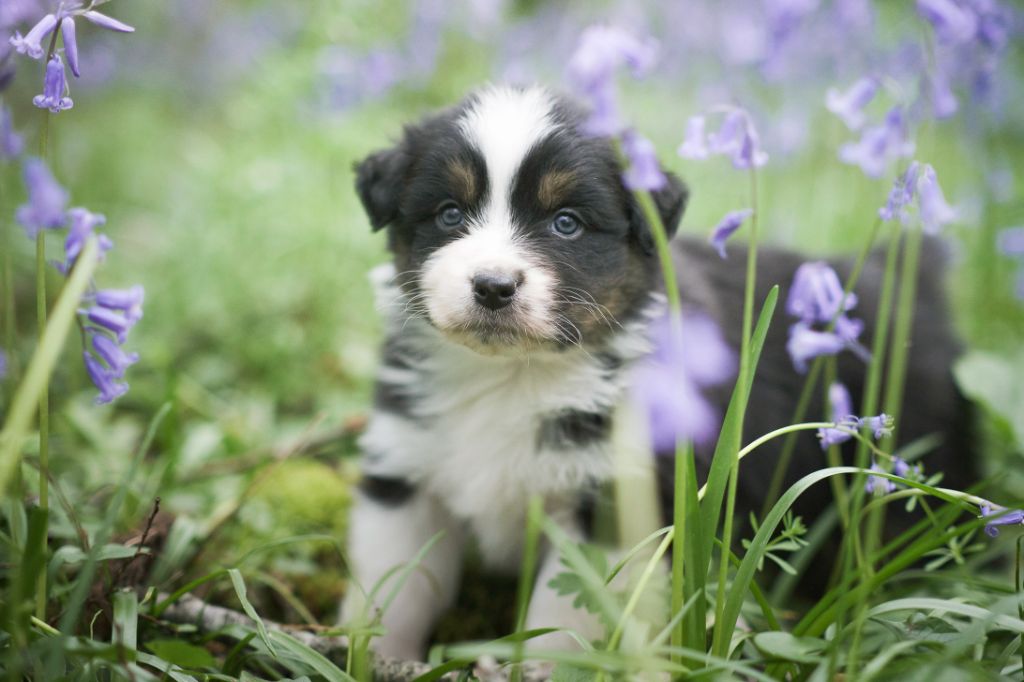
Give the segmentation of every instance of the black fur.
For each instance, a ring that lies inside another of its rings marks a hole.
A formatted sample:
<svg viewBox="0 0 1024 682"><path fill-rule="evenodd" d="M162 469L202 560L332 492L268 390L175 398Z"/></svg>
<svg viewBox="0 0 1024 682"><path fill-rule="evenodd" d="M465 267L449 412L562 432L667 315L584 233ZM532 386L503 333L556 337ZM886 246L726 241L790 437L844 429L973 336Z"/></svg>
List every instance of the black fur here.
<svg viewBox="0 0 1024 682"><path fill-rule="evenodd" d="M565 413L554 415L542 422L538 434L538 449L574 449L586 447L605 440L609 437L612 423L611 415L607 413L569 411Z"/></svg>
<svg viewBox="0 0 1024 682"><path fill-rule="evenodd" d="M359 482L359 488L361 492L371 499L385 506L394 507L400 506L410 498L415 492L415 486L405 479L396 477L385 477L369 475L364 475Z"/></svg>

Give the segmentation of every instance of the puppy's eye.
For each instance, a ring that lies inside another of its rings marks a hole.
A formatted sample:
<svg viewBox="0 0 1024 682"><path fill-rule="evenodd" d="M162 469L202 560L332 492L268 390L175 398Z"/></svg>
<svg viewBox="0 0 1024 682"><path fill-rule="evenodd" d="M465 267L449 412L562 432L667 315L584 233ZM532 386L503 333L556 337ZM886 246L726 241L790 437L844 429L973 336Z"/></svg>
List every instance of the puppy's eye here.
<svg viewBox="0 0 1024 682"><path fill-rule="evenodd" d="M447 204L441 207L437 215L436 221L439 227L448 230L458 227L463 224L465 218L463 213L459 207L453 204Z"/></svg>
<svg viewBox="0 0 1024 682"><path fill-rule="evenodd" d="M570 213L563 212L556 215L551 224L551 229L558 235L562 237L569 238L577 236L582 230L582 225L579 219Z"/></svg>

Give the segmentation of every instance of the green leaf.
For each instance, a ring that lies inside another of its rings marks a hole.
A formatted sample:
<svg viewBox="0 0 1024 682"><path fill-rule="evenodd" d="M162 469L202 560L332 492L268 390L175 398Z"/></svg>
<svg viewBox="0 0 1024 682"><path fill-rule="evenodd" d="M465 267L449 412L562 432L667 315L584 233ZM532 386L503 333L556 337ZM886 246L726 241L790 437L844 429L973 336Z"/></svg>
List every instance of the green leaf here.
<svg viewBox="0 0 1024 682"><path fill-rule="evenodd" d="M180 666L166 660L161 656L148 654L144 652L137 652L136 656L138 663L144 664L160 671L167 677L177 682L196 682L196 678L180 670ZM175 642L187 646L191 646L186 643L175 640L157 640L165 642ZM151 646L151 643L146 645Z"/></svg>
<svg viewBox="0 0 1024 682"><path fill-rule="evenodd" d="M1024 352L1018 352L1017 357L1005 357L989 352L974 350L960 358L954 366L954 375L958 384L967 396L983 404L985 408L1003 422L1003 427L1012 434L1018 446L1024 446Z"/></svg>
<svg viewBox="0 0 1024 682"><path fill-rule="evenodd" d="M701 505L701 536L704 542L701 565L697 569L706 572L711 560L713 542L722 510L722 504L730 469L735 455L735 443L741 442L742 432L741 418L755 376L759 359L775 308L779 290L778 286L774 286L766 298L751 338L749 372L747 387L736 385L729 403L715 450L707 480L707 490Z"/></svg>
<svg viewBox="0 0 1024 682"><path fill-rule="evenodd" d="M553 670L550 678L551 682L590 682L596 678L596 673L592 670L585 669L564 663L559 663Z"/></svg>
<svg viewBox="0 0 1024 682"><path fill-rule="evenodd" d="M113 644L119 643L131 652L133 656L137 647L138 619L138 599L136 593L131 590L125 589L116 591L113 596L113 630L111 635Z"/></svg>
<svg viewBox="0 0 1024 682"><path fill-rule="evenodd" d="M157 639L146 642L145 646L161 659L183 668L213 668L217 666L217 661L208 650L179 639Z"/></svg>
<svg viewBox="0 0 1024 682"><path fill-rule="evenodd" d="M354 678L346 673L321 654L287 634L279 631L273 631L269 633L269 637L280 650L280 658L284 661L290 660L298 662L320 675L329 682L355 682Z"/></svg>
<svg viewBox="0 0 1024 682"><path fill-rule="evenodd" d="M268 635L267 629L263 621L247 598L247 589L243 579L240 573L237 569L228 569L227 572L244 611L256 624L257 632L260 638L269 651L276 657L277 653Z"/></svg>
<svg viewBox="0 0 1024 682"><path fill-rule="evenodd" d="M824 640L810 637L798 637L786 632L773 631L759 633L753 637L753 642L757 649L770 658L779 659L801 663L813 663L818 661L827 644Z"/></svg>

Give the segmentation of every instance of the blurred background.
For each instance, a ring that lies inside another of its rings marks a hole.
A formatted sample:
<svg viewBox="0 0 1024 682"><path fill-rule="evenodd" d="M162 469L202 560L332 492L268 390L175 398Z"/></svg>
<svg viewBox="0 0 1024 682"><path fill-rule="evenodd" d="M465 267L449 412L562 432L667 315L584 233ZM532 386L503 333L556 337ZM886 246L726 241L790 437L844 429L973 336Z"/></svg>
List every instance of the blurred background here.
<svg viewBox="0 0 1024 682"><path fill-rule="evenodd" d="M663 163L686 179L693 193L682 231L704 237L725 212L749 205L747 183L724 160L685 161L675 154L689 117L726 102L749 109L771 160L761 173L762 232L766 241L818 255L852 253L862 245L902 163L877 180L838 160L838 148L858 137L824 107L828 88L845 89L867 73L881 77L884 92L866 111L877 122L894 102L916 111L914 158L931 163L960 219L944 233L952 254L949 294L968 353L957 371L963 387L982 407L987 472L1000 472L1006 503L1020 502L1024 488L1024 309L1017 293L1022 263L998 249L1001 231L1024 222L1024 94L1019 13L1007 3L1006 20L980 39L948 45L909 3L838 0L544 2L540 0L293 1L181 0L148 3L113 0L102 11L138 28L133 35L116 34L79 22L81 77L69 83L75 108L51 117L49 161L77 205L108 216L106 231L116 244L97 277L102 287L145 285L145 316L126 344L142 358L129 372L130 392L111 406L96 406L72 337L53 383L52 467L68 508L54 519L54 533L73 537L76 523L94 523L147 423L163 402L173 405L125 508L122 531L132 533L160 495L166 551L157 570L176 580L239 561L257 547L264 615L329 621L343 587L341 563L331 538L342 539L352 467L353 439L369 404L380 330L366 274L387 257L382 235L372 233L352 189L354 162L398 137L402 124L447 105L484 82L542 83L566 89L565 66L584 27L602 21L659 40L660 62L642 82L622 76L622 105L632 123L658 146ZM0 222L13 263L19 338L9 353L22 368L34 346L33 246L10 219L24 195L16 163L0 163ZM18 57L15 83L2 95L31 151L42 118L30 99L41 90L42 64ZM41 0L0 0L0 29L26 31L51 6ZM958 105L934 116L933 84L920 74L942 72ZM321 534L267 549L269 541ZM0 407L7 404L14 383L8 379ZM58 291L61 276L53 271L49 290Z"/></svg>

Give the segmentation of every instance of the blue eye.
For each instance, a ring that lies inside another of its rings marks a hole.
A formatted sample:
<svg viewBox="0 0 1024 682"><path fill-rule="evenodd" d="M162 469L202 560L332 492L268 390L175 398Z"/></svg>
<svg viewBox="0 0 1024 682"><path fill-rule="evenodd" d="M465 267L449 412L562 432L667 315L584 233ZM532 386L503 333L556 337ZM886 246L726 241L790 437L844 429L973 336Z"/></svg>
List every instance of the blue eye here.
<svg viewBox="0 0 1024 682"><path fill-rule="evenodd" d="M453 229L463 224L465 218L463 212L456 205L448 204L440 210L437 216L437 223L443 229Z"/></svg>
<svg viewBox="0 0 1024 682"><path fill-rule="evenodd" d="M573 215L568 213L559 213L553 220L551 224L551 229L559 236L568 238L576 236L582 229L582 225L578 219Z"/></svg>

